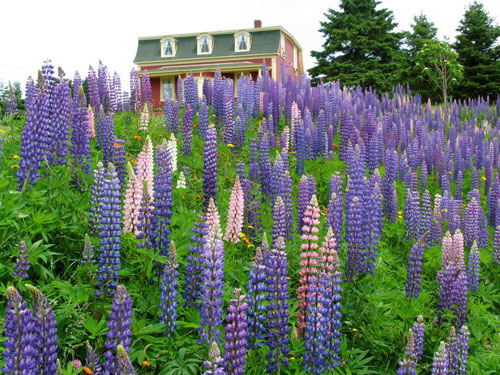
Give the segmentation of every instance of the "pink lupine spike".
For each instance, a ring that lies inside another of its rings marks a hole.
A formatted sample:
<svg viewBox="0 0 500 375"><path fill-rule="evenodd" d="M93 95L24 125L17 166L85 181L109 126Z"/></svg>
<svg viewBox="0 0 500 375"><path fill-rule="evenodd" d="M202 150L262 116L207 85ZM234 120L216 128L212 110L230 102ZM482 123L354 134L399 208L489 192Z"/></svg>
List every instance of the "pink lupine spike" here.
<svg viewBox="0 0 500 375"><path fill-rule="evenodd" d="M136 177L141 185L143 184L144 180L147 180L151 200L153 200L154 178L154 162L153 147L151 139L148 135L142 149L137 158L137 168Z"/></svg>
<svg viewBox="0 0 500 375"><path fill-rule="evenodd" d="M337 245L333 231L332 227L329 227L326 235L323 242L322 241L322 246L319 251L320 255L323 257L323 262L325 271L336 271L339 267L339 259L337 251Z"/></svg>
<svg viewBox="0 0 500 375"><path fill-rule="evenodd" d="M299 330L303 331L307 320L307 310L308 300L311 294L307 292L309 286L310 278L314 279L318 271L318 263L317 259L319 255L317 251L318 247L318 229L320 212L317 200L316 195L313 195L309 204L304 214L302 232L301 238L302 240L300 257L302 258L299 264L301 268L299 272L300 277L299 281L300 285L298 288L298 297L297 295L299 309L298 312L298 324Z"/></svg>
<svg viewBox="0 0 500 375"><path fill-rule="evenodd" d="M128 162L127 167L129 178L125 197L124 206L124 233L133 233L136 235L138 234L137 227L139 214L139 210L141 203L143 188L142 184L137 179L131 164Z"/></svg>
<svg viewBox="0 0 500 375"><path fill-rule="evenodd" d="M215 205L213 198L210 198L209 203L207 209L206 217L207 231L209 233L211 233L214 229L216 227L220 229L220 217L216 206Z"/></svg>
<svg viewBox="0 0 500 375"><path fill-rule="evenodd" d="M239 176L236 176L235 183L231 193L229 206L228 213L228 218L225 236L224 235L224 240L232 242L239 242L239 236L242 230L243 223L244 207L244 194L240 182Z"/></svg>
<svg viewBox="0 0 500 375"><path fill-rule="evenodd" d="M88 106L88 114L89 132L89 137L94 138L92 137L96 137L94 121L94 112L90 104Z"/></svg>

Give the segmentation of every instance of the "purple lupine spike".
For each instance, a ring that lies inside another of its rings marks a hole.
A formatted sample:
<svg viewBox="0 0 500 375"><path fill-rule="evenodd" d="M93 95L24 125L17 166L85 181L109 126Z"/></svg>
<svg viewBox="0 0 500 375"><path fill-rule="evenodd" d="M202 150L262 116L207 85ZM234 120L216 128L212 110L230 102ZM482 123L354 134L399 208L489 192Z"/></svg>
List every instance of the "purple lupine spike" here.
<svg viewBox="0 0 500 375"><path fill-rule="evenodd" d="M303 217L308 205L309 205L311 198L313 194L310 190L311 186L308 180L306 175L303 175L300 180L298 188L298 193L297 216L297 232L302 234L302 228L304 225Z"/></svg>
<svg viewBox="0 0 500 375"><path fill-rule="evenodd" d="M198 105L197 101L198 97L198 88L196 83L192 75L193 74L188 74L185 80L184 79L185 100L185 104L186 108L189 105L193 112L196 112Z"/></svg>
<svg viewBox="0 0 500 375"><path fill-rule="evenodd" d="M254 137L250 139L250 144L249 149L250 147L249 166L249 179L253 181L257 181L259 177L259 166L257 156L257 145Z"/></svg>
<svg viewBox="0 0 500 375"><path fill-rule="evenodd" d="M457 334L456 347L456 351L452 357L456 359L456 367L458 375L467 375L467 369L466 367L468 363L467 359L469 355L469 350L470 332L467 326L463 325L460 329L458 336Z"/></svg>
<svg viewBox="0 0 500 375"><path fill-rule="evenodd" d="M463 175L461 171L460 170L457 174L456 184L455 197L456 200L461 200L462 198L462 193L463 179Z"/></svg>
<svg viewBox="0 0 500 375"><path fill-rule="evenodd" d="M269 144L268 133L265 133L259 143L259 177L261 184L262 196L263 200L268 198L270 193L271 167L269 156Z"/></svg>
<svg viewBox="0 0 500 375"><path fill-rule="evenodd" d="M120 252L121 248L120 244L121 230L121 204L120 183L114 166L110 163L105 173L103 185L99 200L101 207L101 219L99 222L99 232L100 240L99 259L98 280L96 286L96 295L109 294L115 289L118 278L118 271L120 268Z"/></svg>
<svg viewBox="0 0 500 375"><path fill-rule="evenodd" d="M371 180L366 183L364 198L363 228L365 253L363 254L364 266L361 271L365 273L373 273L378 253L378 246L380 238L380 234L383 226L383 219L382 194L381 194L378 182L376 182L377 176L380 177L376 169Z"/></svg>
<svg viewBox="0 0 500 375"><path fill-rule="evenodd" d="M205 140L206 135L209 123L209 108L206 99L204 99L200 102L199 115L199 120L198 135L200 139Z"/></svg>
<svg viewBox="0 0 500 375"><path fill-rule="evenodd" d="M117 72L114 72L112 84L112 92L114 95L114 100L112 101L112 105L113 111L122 112L123 112L123 104L122 99L121 82L120 77Z"/></svg>
<svg viewBox="0 0 500 375"><path fill-rule="evenodd" d="M143 108L145 103L147 103L149 108L152 108L152 94L151 83L149 73L146 69L144 71L141 78L141 104L140 108Z"/></svg>
<svg viewBox="0 0 500 375"><path fill-rule="evenodd" d="M480 279L480 255L478 250L476 241L474 241L471 248L469 253L468 264L468 281L471 292L477 292Z"/></svg>
<svg viewBox="0 0 500 375"><path fill-rule="evenodd" d="M420 199L418 191L412 191L409 189L407 189L405 200L405 223L407 228L407 232L406 234L409 239L414 240L417 238L419 232L420 222Z"/></svg>
<svg viewBox="0 0 500 375"><path fill-rule="evenodd" d="M182 148L183 150L183 154L187 156L191 155L192 140L193 120L193 111L190 105L191 104L187 104L185 108L183 120L182 134L183 138L183 144Z"/></svg>
<svg viewBox="0 0 500 375"><path fill-rule="evenodd" d="M36 329L36 324L32 315L32 311L27 307L27 303L22 298L14 287L10 286L6 289L7 295L7 304L5 312L5 327L4 334L7 338L4 342L5 349L3 353L5 364L0 370L7 375L30 375L38 373L40 370L38 360L40 356L39 347L37 344L38 336Z"/></svg>
<svg viewBox="0 0 500 375"><path fill-rule="evenodd" d="M176 92L177 96L177 100L179 104L183 104L184 102L184 82L180 75L177 78L177 87Z"/></svg>
<svg viewBox="0 0 500 375"><path fill-rule="evenodd" d="M497 176L497 178L492 184L490 189L488 193L488 210L489 214L488 219L488 224L492 226L495 226L496 216L497 205L499 194L500 196L500 181Z"/></svg>
<svg viewBox="0 0 500 375"><path fill-rule="evenodd" d="M51 113L52 135L49 145L49 151L51 155L52 164L65 164L66 160L69 131L69 126L71 119L70 89L68 81L65 77L64 71L59 66L58 71L58 76L59 82L53 86L50 98L52 109Z"/></svg>
<svg viewBox="0 0 500 375"><path fill-rule="evenodd" d="M105 113L111 113L110 87L109 74L107 67L99 60L98 77L97 81L98 83L98 88L101 106L102 106Z"/></svg>
<svg viewBox="0 0 500 375"><path fill-rule="evenodd" d="M135 368L134 368L126 350L123 345L117 345L116 352L117 350L116 359L116 368L115 375L137 375Z"/></svg>
<svg viewBox="0 0 500 375"><path fill-rule="evenodd" d="M6 103L6 113L10 115L14 115L17 114L18 110L17 105L17 98L12 86L10 82L9 83L9 89L7 98Z"/></svg>
<svg viewBox="0 0 500 375"><path fill-rule="evenodd" d="M250 198L250 202L248 206L248 210L246 211L245 220L247 224L248 230L248 237L253 241L257 240L257 236L262 232L262 212L261 207L260 200L257 194L252 193L252 195Z"/></svg>
<svg viewBox="0 0 500 375"><path fill-rule="evenodd" d="M401 361L399 361L399 367L395 374L399 375L416 375L416 363L414 353L415 344L414 343L414 338L412 329L410 329L409 332L407 345L405 354L405 358Z"/></svg>
<svg viewBox="0 0 500 375"><path fill-rule="evenodd" d="M308 157L307 156L307 145L306 132L305 127L303 123L299 123L297 127L296 142L296 174L299 176L303 174L305 170L305 161Z"/></svg>
<svg viewBox="0 0 500 375"><path fill-rule="evenodd" d="M224 357L224 365L227 375L243 375L245 372L245 367L247 347L247 330L248 326L246 313L248 306L246 302L246 296L241 294L241 289L236 289L233 291L234 299L230 299L230 303L226 317L227 324L224 328L225 332Z"/></svg>
<svg viewBox="0 0 500 375"><path fill-rule="evenodd" d="M106 171L101 162L98 162L96 168L93 172L93 183L91 192L90 205L89 227L91 234L98 234L100 224L102 207L100 198L104 184L105 174Z"/></svg>
<svg viewBox="0 0 500 375"><path fill-rule="evenodd" d="M86 346L87 353L86 357L85 366L86 367L90 370L92 375L101 375L102 373L102 368L100 362L100 360L97 354L87 341Z"/></svg>
<svg viewBox="0 0 500 375"><path fill-rule="evenodd" d="M464 226L464 230L465 246L472 246L474 241L479 242L479 238L480 234L479 229L479 204L477 199L474 196L469 203L465 211Z"/></svg>
<svg viewBox="0 0 500 375"><path fill-rule="evenodd" d="M126 169L125 150L124 145L125 141L122 139L115 139L111 151L111 163L115 166L120 182L121 186L124 187L125 185L125 181L127 173Z"/></svg>
<svg viewBox="0 0 500 375"><path fill-rule="evenodd" d="M206 100L208 105L212 106L213 105L212 101L213 95L213 85L211 80L207 78L205 78L203 82L203 84L202 93Z"/></svg>
<svg viewBox="0 0 500 375"><path fill-rule="evenodd" d="M248 278L247 288L248 294L248 349L258 349L262 344L261 340L265 339L265 330L264 326L266 306L265 308L266 292L266 287L265 280L266 276L265 261L267 254L263 252L262 247L257 247Z"/></svg>
<svg viewBox="0 0 500 375"><path fill-rule="evenodd" d="M18 256L16 260L16 264L14 266L13 276L22 279L27 279L28 275L27 273L30 267L30 263L29 254L26 244L23 239L20 243Z"/></svg>
<svg viewBox="0 0 500 375"><path fill-rule="evenodd" d="M37 359L38 363L38 367L43 374L55 374L58 366L57 353L58 348L57 343L57 332L55 316L49 303L40 290L33 286L27 284L26 286L33 296L33 317L35 322L36 342L36 347L40 350L40 354Z"/></svg>
<svg viewBox="0 0 500 375"><path fill-rule="evenodd" d="M167 337L171 337L174 333L175 329L177 325L176 321L177 317L177 301L176 301L178 293L177 289L178 283L178 278L179 274L178 269L177 256L174 242L171 240L170 247L170 252L168 261L164 266L161 276L160 295L160 322L166 325L166 330L165 332Z"/></svg>
<svg viewBox="0 0 500 375"><path fill-rule="evenodd" d="M362 263L362 256L363 240L361 231L359 230L362 226L363 210L362 203L357 195L348 198L346 205L346 232L345 239L348 245L348 258L346 266L346 276L350 282L357 274L356 270L362 268L361 261ZM351 182L348 178L348 190L351 186Z"/></svg>
<svg viewBox="0 0 500 375"><path fill-rule="evenodd" d="M212 342L210 347L209 354L210 361L205 361L204 364L207 370L201 375L226 375L223 365L223 360L221 356L220 350L216 342Z"/></svg>
<svg viewBox="0 0 500 375"><path fill-rule="evenodd" d="M267 331L267 344L270 350L266 357L268 360L268 372L272 372L276 370L279 373L282 366L288 366L289 342L289 324L288 322L289 314L288 310L289 306L288 301L289 297L288 290L288 271L287 254L285 251L285 243L283 238L279 238L266 258L265 263L266 275L267 297L268 302L267 309L267 318L265 322L265 326Z"/></svg>
<svg viewBox="0 0 500 375"><path fill-rule="evenodd" d="M442 340L438 350L435 354L432 365L431 374L434 375L449 375L449 363L448 356L446 350L445 344Z"/></svg>
<svg viewBox="0 0 500 375"><path fill-rule="evenodd" d="M132 332L130 328L132 321L133 312L132 311L132 300L124 285L118 285L115 292L107 325L108 329L106 336L106 340L104 344L106 351L104 354L105 360L102 367L103 369L103 375L113 375L117 369L117 363L115 359L118 345L122 345L126 353L130 353L131 338Z"/></svg>
<svg viewBox="0 0 500 375"><path fill-rule="evenodd" d="M130 108L132 113L138 113L142 107L141 102L141 90L139 82L139 78L138 71L133 68L130 73ZM98 106L93 109L96 110L100 107Z"/></svg>
<svg viewBox="0 0 500 375"><path fill-rule="evenodd" d="M423 354L424 348L425 323L424 325L423 321L423 316L420 314L417 318L416 322L413 324L412 329L414 337L414 355L417 360L421 360Z"/></svg>
<svg viewBox="0 0 500 375"><path fill-rule="evenodd" d="M422 236L426 232L431 232L432 228L433 220L431 206L431 197L429 191L425 190L424 194L422 196L422 201L420 213L421 216L420 221L419 232L419 236Z"/></svg>
<svg viewBox="0 0 500 375"><path fill-rule="evenodd" d="M287 237L286 214L283 200L281 196L278 196L274 205L272 214L273 218L272 239L273 244L275 244L278 238L281 237L284 239Z"/></svg>
<svg viewBox="0 0 500 375"><path fill-rule="evenodd" d="M425 232L413 246L410 251L409 259L408 264L407 279L406 288L406 296L418 298L420 291L422 268L423 254L426 247L427 238L430 232Z"/></svg>
<svg viewBox="0 0 500 375"><path fill-rule="evenodd" d="M139 248L143 248L152 249L151 232L151 223L153 214L152 209L150 190L147 179L145 179L143 183L142 194L138 217L138 221L136 235L137 241L138 239L137 246Z"/></svg>
<svg viewBox="0 0 500 375"><path fill-rule="evenodd" d="M203 188L205 202L206 207L211 197L216 202L217 186L217 136L215 128L211 123L208 128L207 135L205 140L204 155L204 165Z"/></svg>
<svg viewBox="0 0 500 375"><path fill-rule="evenodd" d="M101 104L99 95L98 80L97 76L94 69L90 65L89 67L88 78L87 82L88 88L89 102L94 111L95 112L99 111Z"/></svg>
<svg viewBox="0 0 500 375"><path fill-rule="evenodd" d="M427 164L426 166L425 160L424 160L421 167L420 178L420 186L422 190L426 190L427 189L428 175Z"/></svg>
<svg viewBox="0 0 500 375"><path fill-rule="evenodd" d="M103 154L103 161L105 165L112 161L112 150L115 139L114 120L114 116L112 113L108 114L105 114L102 107L101 108L97 116L97 135L99 146L101 147Z"/></svg>
<svg viewBox="0 0 500 375"><path fill-rule="evenodd" d="M493 264L500 265L500 226L497 226L495 230L493 248L492 256L493 260Z"/></svg>
<svg viewBox="0 0 500 375"><path fill-rule="evenodd" d="M73 161L73 166L74 170L81 170L88 174L90 173L90 163L89 165L90 153L89 122L87 104L83 88L84 87L80 85L77 104L73 102L71 146L70 150Z"/></svg>
<svg viewBox="0 0 500 375"><path fill-rule="evenodd" d="M224 294L224 244L222 240L222 234L218 223L216 222L207 236L203 251L201 257L201 262L204 266L202 273L202 288L201 292L202 298L200 313L202 318L199 331L200 338L199 342L220 342L220 333L219 328L222 323L223 305L222 298Z"/></svg>
<svg viewBox="0 0 500 375"><path fill-rule="evenodd" d="M334 176L336 177L340 177L340 184L336 184L332 187L331 185L330 190L331 194L327 209L327 227L331 227L336 238L341 238L343 225L343 216L344 208L343 210L342 187L341 176ZM333 175L331 182L334 177Z"/></svg>
<svg viewBox="0 0 500 375"><path fill-rule="evenodd" d="M200 305L202 284L202 275L203 265L201 262L201 254L203 250L203 247L206 241L205 238L208 233L207 229L207 225L203 216L199 216L199 221L195 222L192 230L193 234L190 238L192 244L188 249L189 252L187 258L186 272L184 288L185 292L183 297L185 301L185 307L191 307L195 306L199 309Z"/></svg>
<svg viewBox="0 0 500 375"><path fill-rule="evenodd" d="M481 205L479 208L479 218L478 227L479 237L478 246L481 248L485 248L488 246L489 242L489 232L487 226L487 222L483 207Z"/></svg>
<svg viewBox="0 0 500 375"><path fill-rule="evenodd" d="M394 197L393 192L394 183L397 173L397 155L395 151L387 150L385 154L385 172L382 185L384 200L383 199L384 207L384 212L389 222L394 222L397 218L397 201L395 205L396 207L396 212L393 212L394 203L393 200Z"/></svg>

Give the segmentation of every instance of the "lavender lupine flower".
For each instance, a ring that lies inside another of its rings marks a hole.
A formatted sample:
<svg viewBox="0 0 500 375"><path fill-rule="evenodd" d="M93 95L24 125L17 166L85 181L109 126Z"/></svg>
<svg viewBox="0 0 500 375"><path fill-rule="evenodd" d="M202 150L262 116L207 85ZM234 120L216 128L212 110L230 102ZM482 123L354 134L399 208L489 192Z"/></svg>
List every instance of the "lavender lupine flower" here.
<svg viewBox="0 0 500 375"><path fill-rule="evenodd" d="M206 138L205 142L204 155L204 165L203 188L205 201L205 205L208 205L210 198L216 200L217 188L217 136L215 127L211 123L208 129Z"/></svg>
<svg viewBox="0 0 500 375"><path fill-rule="evenodd" d="M409 239L413 240L417 238L419 232L420 222L420 199L418 191L413 191L407 188L405 199L405 223L407 228L407 232L406 234Z"/></svg>
<svg viewBox="0 0 500 375"><path fill-rule="evenodd" d="M152 249L151 234L151 222L153 214L152 212L153 208L151 202L152 199L149 192L150 190L147 180L145 180L143 184L141 204L139 210L136 239L138 239L137 246L139 248L145 248Z"/></svg>
<svg viewBox="0 0 500 375"><path fill-rule="evenodd" d="M199 216L199 221L195 222L192 230L193 234L190 238L192 243L188 250L189 252L187 258L186 273L184 287L185 292L183 297L185 301L184 306L191 307L195 306L199 309L200 305L202 282L202 275L203 265L201 262L201 255L205 241L206 235L208 234L207 225L205 222L204 217Z"/></svg>
<svg viewBox="0 0 500 375"><path fill-rule="evenodd" d="M200 337L200 342L220 342L220 333L219 328L222 323L223 305L222 299L224 292L224 244L222 240L222 235L219 225L216 221L207 236L200 262L205 266L202 272L202 288L201 292L202 298L200 313L202 318L199 331ZM209 216L207 213L207 221Z"/></svg>
<svg viewBox="0 0 500 375"><path fill-rule="evenodd" d="M425 325L423 322L423 316L419 315L416 322L413 324L412 328L414 339L414 355L417 360L421 360L423 354L424 348Z"/></svg>
<svg viewBox="0 0 500 375"><path fill-rule="evenodd" d="M342 183L343 177L337 174L333 174L330 180L330 198L327 209L327 227L331 227L335 236L335 238L340 239L342 234L343 222L343 214L344 210L343 205L343 192Z"/></svg>
<svg viewBox="0 0 500 375"><path fill-rule="evenodd" d="M250 140L250 144L249 148L250 150L249 161L249 179L253 181L257 181L259 177L259 166L257 156L257 146L255 138L251 138Z"/></svg>
<svg viewBox="0 0 500 375"><path fill-rule="evenodd" d="M416 375L416 371L415 350L414 338L413 333L411 328L409 331L407 347L406 346L405 358L401 361L399 361L399 367L395 374L399 375Z"/></svg>
<svg viewBox="0 0 500 375"><path fill-rule="evenodd" d="M198 106L197 101L198 103L198 87L192 75L193 74L188 74L184 82L185 98L185 104L186 108L189 105L191 109L195 112L196 112Z"/></svg>
<svg viewBox="0 0 500 375"><path fill-rule="evenodd" d="M345 238L348 244L348 258L346 266L346 276L349 281L353 279L353 277L357 275L357 269L364 268L362 264L362 258L363 254L361 253L363 245L363 240L361 231L363 208L359 196L353 196L352 199L346 202L346 233ZM348 190L351 185L348 177Z"/></svg>
<svg viewBox="0 0 500 375"><path fill-rule="evenodd" d="M113 375L117 369L116 352L117 354L117 346L122 345L126 352L130 353L131 338L132 332L130 328L132 321L133 312L132 311L132 300L124 285L118 285L115 292L107 325L108 327L108 331L106 335L106 340L104 344L106 351L104 354L105 360L103 364L103 375Z"/></svg>
<svg viewBox="0 0 500 375"><path fill-rule="evenodd" d="M227 375L243 375L245 372L245 367L247 348L247 330L248 326L246 313L248 306L246 302L246 296L241 294L241 289L236 289L233 291L234 299L230 299L230 303L226 317L227 324L224 328L225 332L224 357L224 365Z"/></svg>
<svg viewBox="0 0 500 375"><path fill-rule="evenodd" d="M71 120L71 98L69 84L67 79L63 70L59 66L58 71L58 76L59 82L53 86L50 100L52 108L51 119L53 133L49 145L49 150L54 163L61 164L65 164L66 161L69 131L69 127Z"/></svg>
<svg viewBox="0 0 500 375"><path fill-rule="evenodd" d="M46 298L39 289L30 285L26 285L27 288L31 293L33 297L33 318L35 323L36 345L37 349L41 351L37 359L38 367L43 374L55 374L58 366L57 355L57 332L55 316L49 303Z"/></svg>
<svg viewBox="0 0 500 375"><path fill-rule="evenodd" d="M183 104L184 102L184 95L183 90L184 86L184 82L180 75L177 78L177 91L176 89L177 100L179 104Z"/></svg>
<svg viewBox="0 0 500 375"><path fill-rule="evenodd" d="M172 115L171 130L177 137L179 130L179 124L180 110L180 106L179 102L175 101L172 104Z"/></svg>
<svg viewBox="0 0 500 375"><path fill-rule="evenodd" d="M206 134L208 128L209 122L209 110L208 105L206 101L206 99L205 99L201 101L199 111L199 120L198 135L200 139L205 140Z"/></svg>
<svg viewBox="0 0 500 375"><path fill-rule="evenodd" d="M170 252L168 261L164 266L161 277L160 294L160 322L166 325L166 330L165 332L168 337L172 336L177 325L176 319L177 317L177 301L176 301L178 293L177 289L178 283L177 279L179 274L178 269L177 256L174 242L171 240L170 247Z"/></svg>
<svg viewBox="0 0 500 375"><path fill-rule="evenodd" d="M365 193L363 193L364 203L363 227L362 228L364 237L363 241L365 246L363 257L364 266L363 273L369 273L373 274L376 260L377 260L379 239L383 224L383 216L382 197L377 180L378 170L376 169L373 174L371 180L366 182L365 187Z"/></svg>
<svg viewBox="0 0 500 375"><path fill-rule="evenodd" d="M265 133L260 140L258 145L259 149L259 177L261 185L262 195L262 199L267 200L270 193L271 167L269 156L269 140L268 133Z"/></svg>
<svg viewBox="0 0 500 375"><path fill-rule="evenodd" d="M9 89L7 98L6 103L6 110L7 114L11 115L15 115L18 111L17 106L17 98L15 94L12 86L10 82L9 83Z"/></svg>
<svg viewBox="0 0 500 375"><path fill-rule="evenodd" d="M87 103L83 89L83 86L80 86L78 97L78 105L74 104L74 108L72 118L72 129L71 146L70 150L73 160L73 167L75 170L80 169L88 174L90 173L90 166L89 162L90 156L90 147L88 113Z"/></svg>
<svg viewBox="0 0 500 375"><path fill-rule="evenodd" d="M224 92L223 99L223 107L222 105L223 113L223 117L222 130L224 143L228 144L233 143L234 133L234 127L233 112L234 112L232 95Z"/></svg>
<svg viewBox="0 0 500 375"><path fill-rule="evenodd" d="M132 113L136 113L142 108L141 103L141 96L138 71L133 68L130 73L130 108Z"/></svg>
<svg viewBox="0 0 500 375"><path fill-rule="evenodd" d="M418 298L420 291L422 268L423 254L426 247L427 239L429 232L425 232L413 246L410 251L407 274L406 293L406 297L413 297Z"/></svg>
<svg viewBox="0 0 500 375"><path fill-rule="evenodd" d="M432 365L431 374L434 375L446 375L450 374L449 371L449 361L444 341L441 341L438 351L435 354Z"/></svg>
<svg viewBox="0 0 500 375"><path fill-rule="evenodd" d="M244 197L242 188L240 183L240 179L238 175L236 177L234 186L231 193L228 211L228 215L227 224L224 240L231 242L239 242L239 236L242 231L243 222L244 206Z"/></svg>
<svg viewBox="0 0 500 375"><path fill-rule="evenodd" d="M95 71L92 66L89 66L88 79L88 86L89 102L95 112L99 111L99 109L101 105L99 94L98 79L96 74Z"/></svg>
<svg viewBox="0 0 500 375"><path fill-rule="evenodd" d="M152 94L151 83L149 75L149 71L145 70L142 75L141 80L141 108L145 106L144 105L146 102L152 109Z"/></svg>
<svg viewBox="0 0 500 375"><path fill-rule="evenodd" d="M223 360L221 356L220 350L216 342L212 342L210 347L209 354L210 361L205 361L204 364L207 370L201 375L226 375L223 365Z"/></svg>
<svg viewBox="0 0 500 375"><path fill-rule="evenodd" d="M256 349L262 345L261 340L263 340L265 336L265 331L264 324L266 316L265 317L266 286L265 282L266 276L265 259L268 254L263 251L261 247L258 247L249 273L247 286L248 296L248 349Z"/></svg>
<svg viewBox="0 0 500 375"><path fill-rule="evenodd" d="M420 213L421 214L419 232L419 236L421 236L426 232L431 232L432 228L433 220L431 206L431 197L429 191L425 190L424 194L422 196L421 208ZM428 241L429 243L429 238Z"/></svg>
<svg viewBox="0 0 500 375"><path fill-rule="evenodd" d="M456 369L458 375L466 375L467 371L466 367L468 363L467 359L469 354L468 351L469 350L470 332L467 326L463 325L460 329L458 336L457 334L456 347L456 352L454 353L453 358L456 358Z"/></svg>
<svg viewBox="0 0 500 375"><path fill-rule="evenodd" d="M283 200L281 196L278 196L272 210L273 223L272 230L272 241L274 245L280 236L284 239L287 237L286 214Z"/></svg>
<svg viewBox="0 0 500 375"><path fill-rule="evenodd" d="M37 340L36 324L32 314L31 309L27 308L27 303L22 298L14 287L10 286L6 289L7 295L7 304L5 312L5 327L4 334L7 338L4 342L5 349L3 353L5 364L0 370L7 375L30 375L37 374L40 370L38 360L40 355Z"/></svg>
<svg viewBox="0 0 500 375"><path fill-rule="evenodd" d="M112 161L112 152L113 144L115 139L114 124L114 115L110 113L111 114L105 114L102 107L101 107L98 113L97 118L97 135L98 143L102 150L103 156L103 161L105 165Z"/></svg>
<svg viewBox="0 0 500 375"><path fill-rule="evenodd" d="M193 123L193 110L188 103L185 108L185 112L184 112L182 132L183 138L183 154L187 156L191 155L191 151Z"/></svg>
<svg viewBox="0 0 500 375"><path fill-rule="evenodd" d="M495 230L493 248L492 256L493 260L493 264L500 265L500 226L497 226Z"/></svg>
<svg viewBox="0 0 500 375"><path fill-rule="evenodd" d="M479 242L480 237L479 226L479 203L474 196L469 203L465 211L464 226L464 230L465 246L472 246L473 242L475 241Z"/></svg>
<svg viewBox="0 0 500 375"><path fill-rule="evenodd" d="M111 161L115 167L120 181L120 186L123 187L125 186L125 180L127 173L126 167L125 152L124 143L126 142L122 139L115 139L113 145L111 153Z"/></svg>
<svg viewBox="0 0 500 375"><path fill-rule="evenodd" d="M91 346L87 342L86 346L87 352L85 364L85 367L89 369L90 370L92 375L101 375L102 373L102 368L100 362L100 360L97 354Z"/></svg>
<svg viewBox="0 0 500 375"><path fill-rule="evenodd" d="M90 238L87 233L86 235L85 233L84 242L84 247L82 253L82 260L79 262L83 265L84 264L93 264L96 262L94 258L94 248L90 240Z"/></svg>
<svg viewBox="0 0 500 375"><path fill-rule="evenodd" d="M311 198L313 194L310 190L310 185L306 175L303 175L299 181L298 190L297 218L297 232L302 234L302 227L304 226L303 217L308 205L309 205Z"/></svg>
<svg viewBox="0 0 500 375"><path fill-rule="evenodd" d="M115 375L136 375L136 372L131 362L127 352L123 345L117 345L116 352L117 350L116 361L116 368Z"/></svg>
<svg viewBox="0 0 500 375"><path fill-rule="evenodd" d="M106 171L101 162L98 162L96 168L93 172L93 179L94 179L91 192L90 204L90 208L89 227L91 234L97 234L99 230L100 223L101 217L102 207L100 198L104 184L105 176Z"/></svg>
<svg viewBox="0 0 500 375"><path fill-rule="evenodd" d="M99 253L99 262L98 277L96 295L98 296L104 293L111 293L116 286L116 282L118 279L118 271L120 268L120 256L121 216L121 204L120 183L116 172L114 166L110 163L106 172L101 193L99 199L101 207L101 219L99 223L100 248Z"/></svg>
<svg viewBox="0 0 500 375"><path fill-rule="evenodd" d="M474 241L471 248L469 253L468 264L468 281L471 292L477 292L480 279L480 256L477 245L476 241Z"/></svg>
<svg viewBox="0 0 500 375"><path fill-rule="evenodd" d="M276 370L279 373L282 366L288 366L289 342L289 328L288 319L289 315L288 308L289 306L288 301L289 297L288 290L288 271L287 254L285 251L285 243L283 238L279 238L266 258L265 263L266 273L267 297L268 301L267 310L267 318L265 322L265 326L267 331L267 345L271 351L265 356L269 359L267 371L272 372Z"/></svg>
<svg viewBox="0 0 500 375"><path fill-rule="evenodd" d="M28 275L27 273L30 267L29 253L24 240L23 239L20 243L18 256L16 260L16 264L14 266L13 276L22 279L27 279Z"/></svg>

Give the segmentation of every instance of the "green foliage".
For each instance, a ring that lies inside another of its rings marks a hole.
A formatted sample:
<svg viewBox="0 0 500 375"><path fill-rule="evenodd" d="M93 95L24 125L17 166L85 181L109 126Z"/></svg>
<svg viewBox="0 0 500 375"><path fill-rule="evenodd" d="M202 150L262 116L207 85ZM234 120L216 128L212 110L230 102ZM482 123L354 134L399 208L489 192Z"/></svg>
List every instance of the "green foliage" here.
<svg viewBox="0 0 500 375"><path fill-rule="evenodd" d="M402 35L393 31L397 25L394 21L392 11L384 8L378 9L379 2L374 0L342 0L340 4L340 11L331 9L325 14L327 21L320 22L321 26L320 30L326 39L322 51L312 51L311 55L317 59L317 65L309 70L309 74L313 77L313 82L340 80L342 84L352 88L358 85L364 87L371 87L381 92L390 91L391 87L399 83L397 74L402 56L399 50L400 42Z"/></svg>
<svg viewBox="0 0 500 375"><path fill-rule="evenodd" d="M464 15L457 29L458 33L454 47L458 55L458 62L464 66L464 78L459 87L457 87L456 96L463 98L483 96L496 97L500 92L500 46L498 43L500 36L500 26L494 24L493 18L489 16L482 3L474 1L466 10Z"/></svg>

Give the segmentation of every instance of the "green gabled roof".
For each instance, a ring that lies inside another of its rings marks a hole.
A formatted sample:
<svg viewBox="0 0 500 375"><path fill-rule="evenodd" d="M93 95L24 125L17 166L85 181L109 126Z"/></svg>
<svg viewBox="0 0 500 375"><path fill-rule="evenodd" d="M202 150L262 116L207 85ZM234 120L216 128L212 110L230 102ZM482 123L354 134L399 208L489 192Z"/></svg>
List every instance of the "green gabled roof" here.
<svg viewBox="0 0 500 375"><path fill-rule="evenodd" d="M153 39L139 39L137 52L133 63L157 61L172 61L184 59L204 59L212 57L241 56L259 54L269 54L278 52L280 37L280 28L275 30L255 31L249 31L252 41L250 50L246 52L235 52L234 43L234 31L224 34L225 33L210 34L214 39L214 45L212 54L197 55L197 37L193 35L185 36L174 36L178 43L177 53L175 57L161 57L161 48L160 37Z"/></svg>

